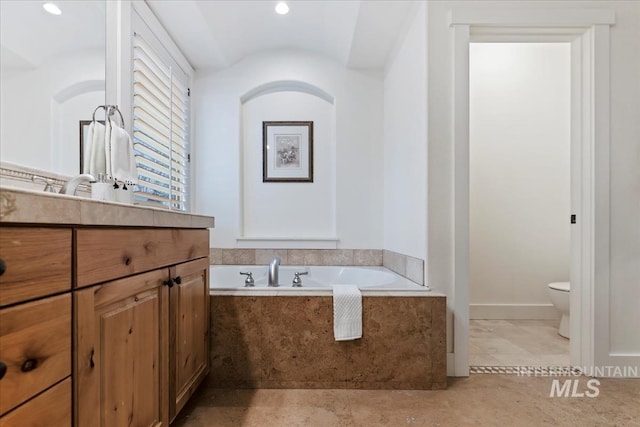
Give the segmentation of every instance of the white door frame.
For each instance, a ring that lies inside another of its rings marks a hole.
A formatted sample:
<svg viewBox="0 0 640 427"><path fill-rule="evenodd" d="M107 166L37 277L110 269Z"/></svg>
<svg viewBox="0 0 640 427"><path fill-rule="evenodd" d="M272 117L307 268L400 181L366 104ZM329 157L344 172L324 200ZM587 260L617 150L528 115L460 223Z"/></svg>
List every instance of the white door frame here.
<svg viewBox="0 0 640 427"><path fill-rule="evenodd" d="M474 41L536 42L564 41L571 43L571 210L577 217L577 224L572 225L571 236L571 365L580 367L594 366L596 360L602 360L593 343L608 342L609 320L609 162L609 65L609 28L615 21L614 12L607 10L579 9L521 9L465 8L451 10L450 19L453 41L453 116L454 177L453 296L454 317L453 334L453 369L447 369L456 376L468 376L469 370L469 42Z"/></svg>

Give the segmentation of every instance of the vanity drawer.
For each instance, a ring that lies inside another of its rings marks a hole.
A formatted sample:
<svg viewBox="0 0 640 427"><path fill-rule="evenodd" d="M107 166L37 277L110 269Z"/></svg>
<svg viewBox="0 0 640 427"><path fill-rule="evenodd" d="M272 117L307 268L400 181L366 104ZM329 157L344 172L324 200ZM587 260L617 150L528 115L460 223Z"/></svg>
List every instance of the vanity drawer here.
<svg viewBox="0 0 640 427"><path fill-rule="evenodd" d="M6 367L6 373L0 380L0 416L71 374L71 293L65 294L14 306L0 310L0 360Z"/></svg>
<svg viewBox="0 0 640 427"><path fill-rule="evenodd" d="M79 229L76 232L76 251L77 287L81 287L119 278L190 260L209 256L209 231L204 229Z"/></svg>
<svg viewBox="0 0 640 427"><path fill-rule="evenodd" d="M1 227L0 232L0 258L2 262L4 271L0 276L0 306L6 305L56 293L71 289L72 229L13 227Z"/></svg>
<svg viewBox="0 0 640 427"><path fill-rule="evenodd" d="M2 417L0 417L0 427L13 427L36 426L59 427L67 427L71 426L71 416L72 412L71 401L71 377L60 383Z"/></svg>

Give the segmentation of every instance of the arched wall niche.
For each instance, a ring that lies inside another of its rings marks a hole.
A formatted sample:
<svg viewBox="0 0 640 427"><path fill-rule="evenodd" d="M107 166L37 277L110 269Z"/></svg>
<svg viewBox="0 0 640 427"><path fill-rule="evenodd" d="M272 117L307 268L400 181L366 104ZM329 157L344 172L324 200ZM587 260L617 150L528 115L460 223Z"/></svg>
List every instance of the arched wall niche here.
<svg viewBox="0 0 640 427"><path fill-rule="evenodd" d="M279 80L262 84L250 90L240 97L241 119L241 206L240 241L255 246L266 246L276 248L296 246L303 243L307 246L336 247L336 174L335 97L318 86L300 80ZM263 121L313 121L313 183L285 183L263 182L263 144L262 125Z"/></svg>

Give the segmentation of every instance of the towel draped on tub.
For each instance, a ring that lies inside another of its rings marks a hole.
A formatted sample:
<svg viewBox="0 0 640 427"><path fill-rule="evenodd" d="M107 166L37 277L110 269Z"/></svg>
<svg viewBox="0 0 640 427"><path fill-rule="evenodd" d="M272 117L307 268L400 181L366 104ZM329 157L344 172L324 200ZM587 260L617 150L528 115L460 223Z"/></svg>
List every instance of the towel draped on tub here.
<svg viewBox="0 0 640 427"><path fill-rule="evenodd" d="M333 285L334 330L334 336L336 341L356 340L362 337L362 296L359 288L355 285Z"/></svg>

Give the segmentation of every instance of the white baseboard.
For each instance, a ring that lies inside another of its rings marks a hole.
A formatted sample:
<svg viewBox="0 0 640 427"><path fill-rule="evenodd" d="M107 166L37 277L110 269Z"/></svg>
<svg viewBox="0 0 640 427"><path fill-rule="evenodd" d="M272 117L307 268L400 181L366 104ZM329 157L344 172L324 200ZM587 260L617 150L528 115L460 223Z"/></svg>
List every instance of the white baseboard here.
<svg viewBox="0 0 640 427"><path fill-rule="evenodd" d="M553 304L470 304L469 313L471 320L480 319L496 320L499 319L511 320L538 319L560 319L560 312L555 308Z"/></svg>

